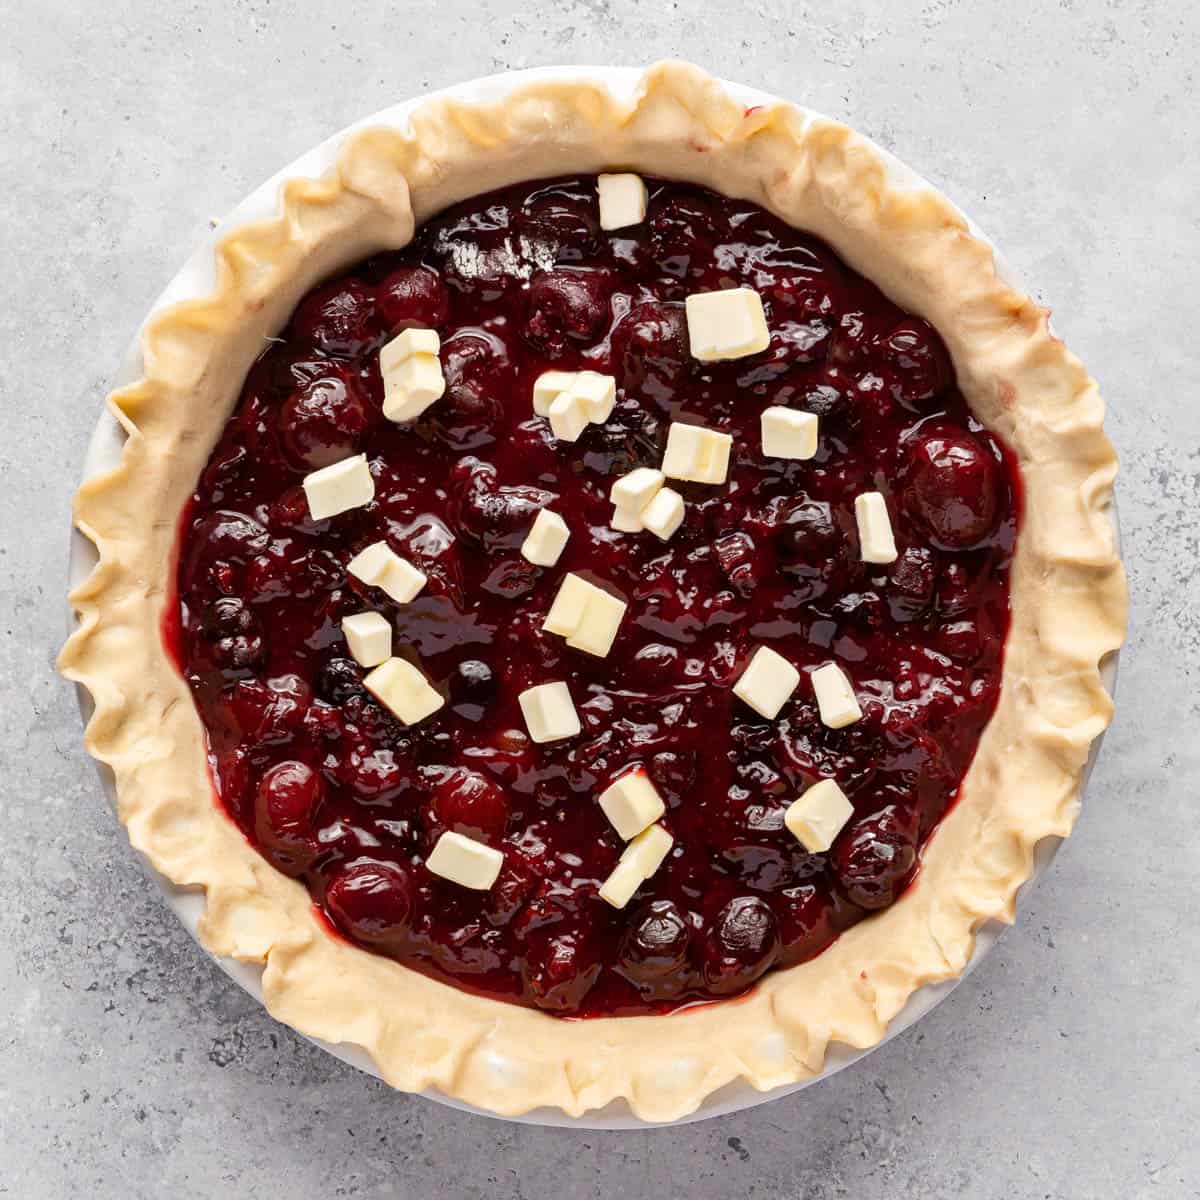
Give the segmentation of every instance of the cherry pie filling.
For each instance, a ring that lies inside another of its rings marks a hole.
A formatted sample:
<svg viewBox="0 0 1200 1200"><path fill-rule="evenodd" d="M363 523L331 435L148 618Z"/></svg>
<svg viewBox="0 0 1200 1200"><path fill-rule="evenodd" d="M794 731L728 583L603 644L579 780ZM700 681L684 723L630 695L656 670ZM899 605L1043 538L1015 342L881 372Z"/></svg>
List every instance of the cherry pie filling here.
<svg viewBox="0 0 1200 1200"><path fill-rule="evenodd" d="M765 974L818 956L843 930L895 901L918 870L921 847L952 804L998 696L1020 496L1013 457L968 411L937 332L897 307L823 244L749 203L653 179L645 221L610 233L598 225L595 176L523 184L465 202L428 222L405 250L380 254L312 290L256 362L183 517L168 640L205 725L218 800L264 858L305 885L338 934L427 975L494 998L574 1016L655 1014L744 992ZM658 466L672 419L733 434L728 480L721 486L671 481L687 502L684 523L670 539L612 529L611 482L637 466ZM664 800L673 850L622 910L598 896L624 845L595 798L629 766L642 767ZM368 694L339 622L368 608L391 620L397 653L417 663L446 703L428 719L407 727ZM689 354L685 296L734 286L759 292L771 334L767 350L732 362L700 362ZM437 329L447 392L413 423L383 417L379 351L400 329ZM629 606L609 655L592 657L541 628L563 575L574 570L604 580ZM609 419L562 443L530 406L534 380L547 368L615 375L618 401ZM365 452L376 484L373 502L322 521L311 520L300 481L313 469ZM783 822L788 803L820 779L836 779L855 809L828 853L809 853ZM768 645L801 670L802 682L775 720L760 717L731 691L758 645ZM443 832L456 831L503 851L503 868L490 890L472 890L432 874L424 863ZM566 679L583 727L576 737L542 745L531 741L516 700L523 689ZM380 538L429 576L418 598L404 605L346 573L349 559ZM818 414L818 453L806 462L764 457L758 421L769 404ZM860 561L853 500L865 490L888 496L899 557L886 566ZM806 672L832 659L851 678L863 719L838 730L822 724ZM542 507L564 516L571 537L554 567L533 566L518 550Z"/></svg>

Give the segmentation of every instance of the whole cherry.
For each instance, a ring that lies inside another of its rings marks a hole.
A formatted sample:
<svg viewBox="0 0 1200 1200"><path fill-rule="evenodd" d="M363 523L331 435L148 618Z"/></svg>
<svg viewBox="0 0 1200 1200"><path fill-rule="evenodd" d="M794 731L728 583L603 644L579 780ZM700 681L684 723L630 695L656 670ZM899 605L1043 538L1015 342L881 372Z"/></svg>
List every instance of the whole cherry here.
<svg viewBox="0 0 1200 1200"><path fill-rule="evenodd" d="M884 908L894 902L916 864L918 826L915 814L896 805L888 805L876 813L856 821L843 831L835 844L832 857L833 872L842 890L851 901L866 909Z"/></svg>
<svg viewBox="0 0 1200 1200"><path fill-rule="evenodd" d="M954 550L968 548L985 538L995 527L999 504L999 464L977 439L967 431L938 426L922 430L909 447L905 476L909 508L942 547Z"/></svg>
<svg viewBox="0 0 1200 1200"><path fill-rule="evenodd" d="M331 369L328 374L302 385L287 398L280 412L279 427L281 441L290 463L299 470L306 471L320 468L344 459L357 451L362 437L371 424L371 414L361 383L345 369Z"/></svg>
<svg viewBox="0 0 1200 1200"><path fill-rule="evenodd" d="M778 933L776 919L769 905L758 896L739 896L728 902L716 916L704 947L703 972L706 986L713 994L722 995L742 990L758 978L771 966L778 949Z"/></svg>
<svg viewBox="0 0 1200 1200"><path fill-rule="evenodd" d="M349 355L361 353L375 334L375 300L364 284L356 280L331 282L310 292L301 303L293 316L291 330L294 336L332 354Z"/></svg>
<svg viewBox="0 0 1200 1200"><path fill-rule="evenodd" d="M598 340L605 328L609 316L611 284L604 272L584 269L561 268L535 275L529 284L523 333L529 343L546 354L560 353L570 343L586 345Z"/></svg>
<svg viewBox="0 0 1200 1200"><path fill-rule="evenodd" d="M323 788L320 776L308 765L299 761L288 760L275 765L264 774L258 786L255 809L255 832L261 843L271 849L274 864L287 874L299 874L308 869L318 852L313 825L313 813L322 798Z"/></svg>
<svg viewBox="0 0 1200 1200"><path fill-rule="evenodd" d="M407 932L412 911L412 886L409 874L401 865L386 861L359 860L341 868L328 882L325 893L325 903L331 917L339 929L357 940L375 944L386 943L403 936Z"/></svg>
<svg viewBox="0 0 1200 1200"><path fill-rule="evenodd" d="M380 317L393 333L413 327L438 329L447 320L449 313L449 296L445 286L437 272L425 265L400 267L385 277L377 288L376 301Z"/></svg>

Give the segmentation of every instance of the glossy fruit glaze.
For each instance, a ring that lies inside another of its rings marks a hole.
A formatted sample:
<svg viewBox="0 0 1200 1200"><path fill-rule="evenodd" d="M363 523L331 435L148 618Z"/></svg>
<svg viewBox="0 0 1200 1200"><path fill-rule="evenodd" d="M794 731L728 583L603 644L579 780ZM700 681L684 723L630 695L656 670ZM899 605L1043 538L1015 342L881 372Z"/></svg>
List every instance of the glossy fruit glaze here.
<svg viewBox="0 0 1200 1200"><path fill-rule="evenodd" d="M209 735L213 773L223 806L267 860L304 882L330 923L347 938L456 986L565 1015L656 1013L744 991L766 972L817 956L848 926L892 902L913 876L922 844L950 806L997 698L1019 498L1011 457L969 414L937 333L897 308L821 243L748 204L682 185L653 182L647 221L617 234L599 231L594 177L517 186L461 204L426 224L410 248L374 257L310 292L254 365L184 517L178 565L179 615L168 634ZM727 486L677 485L687 498L686 522L670 541L610 529L609 484L635 465L657 465L673 418L730 430L735 444ZM622 847L595 800L612 777L641 763L665 798L675 851L622 912L596 895ZM392 619L398 651L415 659L449 703L425 723L407 729L368 697L338 627L342 616L370 607ZM834 659L852 676L865 716L839 732L819 722L807 676L776 721L761 719L730 694L754 647L767 643L804 670ZM746 284L762 294L772 334L769 350L748 359L707 366L689 358L683 303L687 293ZM448 392L412 426L383 419L378 349L408 325L438 328ZM590 658L540 627L565 572L591 573L624 595L629 610L608 658ZM530 408L533 379L547 367L613 372L621 390L611 419L560 445ZM310 522L299 482L308 470L365 450L377 483L374 503L323 522ZM838 780L856 811L829 854L808 854L782 823L787 803L821 777ZM493 890L475 893L430 875L422 863L443 830L458 830L503 849L506 864ZM380 536L429 574L427 589L403 608L346 575L349 557ZM584 724L580 737L540 747L528 741L516 698L524 687L566 679ZM759 415L771 403L819 413L820 451L807 463L763 459ZM886 568L859 562L853 497L874 488L888 495L901 557ZM571 539L555 568L532 567L517 552L536 512L548 503L568 521Z"/></svg>

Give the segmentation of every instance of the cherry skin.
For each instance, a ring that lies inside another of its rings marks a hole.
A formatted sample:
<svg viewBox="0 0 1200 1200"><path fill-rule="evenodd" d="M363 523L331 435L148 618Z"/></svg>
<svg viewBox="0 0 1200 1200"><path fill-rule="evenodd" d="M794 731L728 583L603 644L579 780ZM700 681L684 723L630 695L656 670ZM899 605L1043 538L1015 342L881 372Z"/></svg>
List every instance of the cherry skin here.
<svg viewBox="0 0 1200 1200"><path fill-rule="evenodd" d="M882 361L888 365L884 376L895 398L918 413L925 410L946 390L952 378L952 369L943 343L927 322L910 317L895 327L879 342Z"/></svg>
<svg viewBox="0 0 1200 1200"><path fill-rule="evenodd" d="M297 761L283 761L265 773L258 787L255 830L259 840L274 851L273 859L276 865L289 874L299 874L310 866L317 853L312 820L314 811L321 801L323 788L320 777L305 763Z"/></svg>
<svg viewBox="0 0 1200 1200"><path fill-rule="evenodd" d="M341 774L345 785L365 804L381 807L395 801L412 786L411 763L391 749L362 747L344 757Z"/></svg>
<svg viewBox="0 0 1200 1200"><path fill-rule="evenodd" d="M360 384L347 371L326 374L301 386L285 402L279 418L280 437L289 460L298 470L307 471L321 468L346 458L358 451L362 437L371 424L371 414Z"/></svg>
<svg viewBox="0 0 1200 1200"><path fill-rule="evenodd" d="M837 367L853 369L867 363L879 333L877 322L863 311L851 311L843 313L828 343L827 356L829 363Z"/></svg>
<svg viewBox="0 0 1200 1200"><path fill-rule="evenodd" d="M578 935L567 933L537 941L531 945L522 963L522 977L535 1005L541 1009L566 1014L577 1011L600 973L601 964L589 960Z"/></svg>
<svg viewBox="0 0 1200 1200"><path fill-rule="evenodd" d="M320 672L318 685L320 693L331 703L340 705L353 697L364 695L362 683L363 671L353 659L335 658L328 661Z"/></svg>
<svg viewBox="0 0 1200 1200"><path fill-rule="evenodd" d="M658 981L683 970L687 961L690 942L690 930L678 906L670 900L655 900L645 904L632 918L621 946L620 955L625 972L637 982Z"/></svg>
<svg viewBox="0 0 1200 1200"><path fill-rule="evenodd" d="M656 267L669 277L679 280L698 279L712 258L715 244L723 231L724 223L713 204L695 191L654 197L650 205L647 218L651 254Z"/></svg>
<svg viewBox="0 0 1200 1200"><path fill-rule="evenodd" d="M205 636L212 639L259 632L260 627L258 620L248 606L241 598L233 596L222 596L206 609L203 615L202 629Z"/></svg>
<svg viewBox="0 0 1200 1200"><path fill-rule="evenodd" d="M812 958L828 945L836 930L832 922L832 907L829 896L813 885L803 885L783 890L778 904L773 906L778 914L781 948L786 951L789 961L798 963Z"/></svg>
<svg viewBox="0 0 1200 1200"><path fill-rule="evenodd" d="M921 433L911 446L907 467L907 483L911 509L940 545L949 549L965 549L979 542L994 529L999 509L999 471L997 462L969 432L936 428Z"/></svg>
<svg viewBox="0 0 1200 1200"><path fill-rule="evenodd" d="M469 720L476 721L481 719L496 696L497 682L490 666L485 662L475 659L465 659L457 665L450 683L452 701L456 711Z"/></svg>
<svg viewBox="0 0 1200 1200"><path fill-rule="evenodd" d="M551 272L543 272L532 279L528 288L526 315L523 333L531 345L546 353L559 353L570 343L588 344L597 340L604 330L609 314L609 282L603 273L593 270L561 268Z"/></svg>
<svg viewBox="0 0 1200 1200"><path fill-rule="evenodd" d="M266 656L266 646L261 623L242 599L232 596L221 596L203 613L202 634L212 642L212 653L215 660L228 670L248 669L261 663Z"/></svg>
<svg viewBox="0 0 1200 1200"><path fill-rule="evenodd" d="M451 449L466 451L478 449L493 442L504 418L506 389L512 377L511 359L502 340L494 334L481 329L463 329L448 338L441 348L446 389L444 398L430 411L439 435Z"/></svg>
<svg viewBox="0 0 1200 1200"><path fill-rule="evenodd" d="M503 790L489 778L476 771L461 769L449 773L435 788L430 803L427 824L434 842L443 831L457 832L481 841L489 842L497 840L503 835L509 816L509 805Z"/></svg>
<svg viewBox="0 0 1200 1200"><path fill-rule="evenodd" d="M614 345L621 367L624 387L639 389L656 400L667 400L689 366L690 354L684 305L646 302L633 307L614 330Z"/></svg>
<svg viewBox="0 0 1200 1200"><path fill-rule="evenodd" d="M266 550L270 541L269 531L255 518L236 511L218 510L198 521L192 531L191 541L195 555L236 563L244 563Z"/></svg>
<svg viewBox="0 0 1200 1200"><path fill-rule="evenodd" d="M449 298L447 290L437 272L426 266L410 266L400 268L388 275L377 288L376 301L380 317L393 334L407 328L428 328L437 329L445 323L449 314Z"/></svg>
<svg viewBox="0 0 1200 1200"><path fill-rule="evenodd" d="M375 944L384 943L403 936L407 932L412 908L412 888L410 876L399 864L385 861L358 861L350 864L333 877L326 888L325 903L336 925L347 935L357 940Z"/></svg>
<svg viewBox="0 0 1200 1200"><path fill-rule="evenodd" d="M706 986L715 995L729 994L743 989L759 977L769 968L778 948L778 935L776 918L770 906L758 896L740 896L730 901L715 918L706 946L703 967Z"/></svg>
<svg viewBox="0 0 1200 1200"><path fill-rule="evenodd" d="M899 555L890 572L889 602L893 618L898 621L910 621L916 619L927 607L933 596L936 582L936 566L931 552L925 547L906 547Z"/></svg>
<svg viewBox="0 0 1200 1200"><path fill-rule="evenodd" d="M585 202L560 193L554 193L537 198L528 205L519 223L522 235L537 247L550 248L558 263L577 263L594 254L600 243L600 231L597 219Z"/></svg>
<svg viewBox="0 0 1200 1200"><path fill-rule="evenodd" d="M549 505L554 498L553 494L542 489L523 485L500 485L495 467L471 457L464 457L456 467L451 482L454 497L452 511L459 532L488 550L515 549L522 543L538 511Z"/></svg>
<svg viewBox="0 0 1200 1200"><path fill-rule="evenodd" d="M291 327L295 336L333 354L348 355L360 353L375 334L375 301L370 291L360 281L333 281L309 293L294 313Z"/></svg>
<svg viewBox="0 0 1200 1200"><path fill-rule="evenodd" d="M840 886L849 899L863 908L880 909L893 903L915 866L917 829L913 815L890 804L874 815L856 821L843 831L834 848L833 869Z"/></svg>

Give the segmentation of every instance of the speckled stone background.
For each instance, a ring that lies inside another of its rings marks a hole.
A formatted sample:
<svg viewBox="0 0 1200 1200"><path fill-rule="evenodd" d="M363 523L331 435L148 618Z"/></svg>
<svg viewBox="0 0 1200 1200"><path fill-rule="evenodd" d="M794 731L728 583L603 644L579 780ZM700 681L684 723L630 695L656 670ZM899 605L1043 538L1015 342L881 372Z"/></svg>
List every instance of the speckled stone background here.
<svg viewBox="0 0 1200 1200"><path fill-rule="evenodd" d="M1122 1197L1200 1197L1200 919L1196 801L1200 764L1200 444L1195 285L1200 236L1200 8L1188 0L927 0L839 0L835 3L584 0L383 3L0 0L0 398L0 754L4 816L0 863L0 1194L18 1197L612 1197ZM847 119L924 171L981 222L1056 315L1057 327L1103 383L1123 464L1120 495L1135 608L1117 715L1077 831L992 957L932 1016L855 1068L803 1094L733 1118L666 1131L590 1135L480 1120L388 1091L277 1026L192 945L134 859L81 751L74 696L51 666L62 635L69 492L112 370L144 311L205 228L261 179L347 122L417 91L506 68L565 61L637 63L678 55Z"/></svg>

